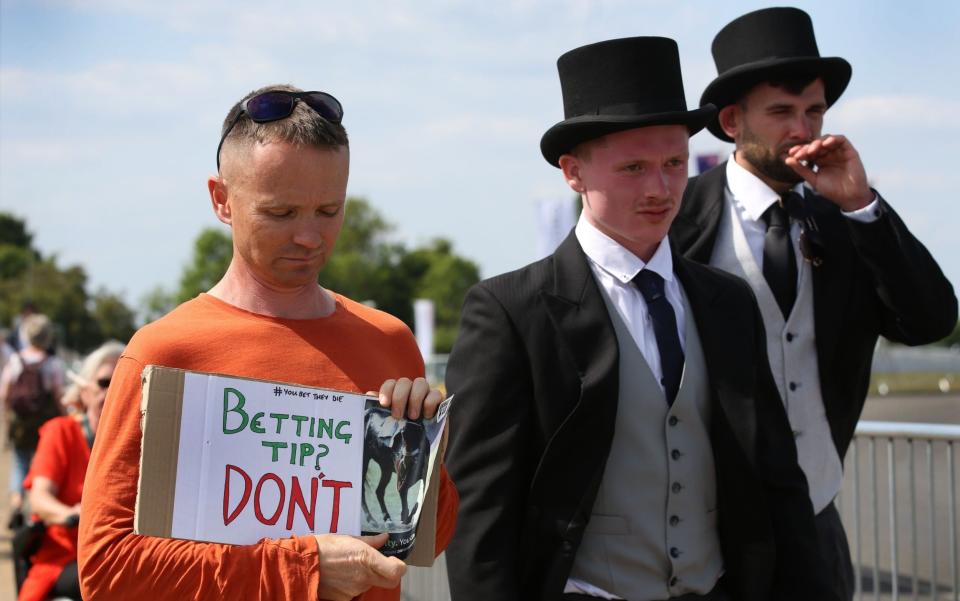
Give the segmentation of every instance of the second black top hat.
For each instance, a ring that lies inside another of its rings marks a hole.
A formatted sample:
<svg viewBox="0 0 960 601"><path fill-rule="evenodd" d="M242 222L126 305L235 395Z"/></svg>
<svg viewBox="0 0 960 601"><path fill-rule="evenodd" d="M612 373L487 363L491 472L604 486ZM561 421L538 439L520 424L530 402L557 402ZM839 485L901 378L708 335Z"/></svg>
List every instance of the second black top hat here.
<svg viewBox="0 0 960 601"><path fill-rule="evenodd" d="M707 86L701 98L701 105L712 104L719 109L736 102L741 96L757 83L793 73L806 73L818 76L824 81L826 105L832 105L842 94L850 80L852 69L848 61L838 57L820 57L811 19L808 14L800 9L788 7L774 7L748 13L730 22L714 38L712 52L719 76ZM720 127L718 120L713 119L706 127L721 140L732 141Z"/></svg>

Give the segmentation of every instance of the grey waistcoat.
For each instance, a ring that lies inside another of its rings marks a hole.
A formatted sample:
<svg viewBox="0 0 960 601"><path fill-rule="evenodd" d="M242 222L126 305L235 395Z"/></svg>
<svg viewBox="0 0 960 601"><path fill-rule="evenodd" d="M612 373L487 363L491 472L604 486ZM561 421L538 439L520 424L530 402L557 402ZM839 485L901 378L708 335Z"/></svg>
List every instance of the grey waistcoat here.
<svg viewBox="0 0 960 601"><path fill-rule="evenodd" d="M661 600L691 592L706 593L712 589L723 572L721 553L717 531L715 469L710 437L710 394L702 350L692 312L686 300L685 365L678 394L672 407L668 407L664 394L623 321L603 293L619 345L619 394L615 432L601 485L570 576L628 600Z"/></svg>
<svg viewBox="0 0 960 601"><path fill-rule="evenodd" d="M814 324L813 281L812 267L807 261L800 261L796 300L789 317L785 320L756 260L750 250L736 208L727 198L710 264L745 279L756 294L765 327L770 368L786 410L796 441L799 463L807 479L814 511L818 514L837 496L842 483L842 465L832 438L821 393Z"/></svg>

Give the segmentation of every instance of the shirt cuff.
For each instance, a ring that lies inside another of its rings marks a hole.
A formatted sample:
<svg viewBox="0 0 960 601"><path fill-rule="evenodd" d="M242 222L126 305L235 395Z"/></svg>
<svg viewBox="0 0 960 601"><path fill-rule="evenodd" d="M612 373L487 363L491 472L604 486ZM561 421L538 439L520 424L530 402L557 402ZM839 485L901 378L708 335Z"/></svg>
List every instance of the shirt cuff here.
<svg viewBox="0 0 960 601"><path fill-rule="evenodd" d="M882 214L882 209L880 203L879 195L874 192L874 198L867 206L850 212L845 211L841 211L842 215L847 218L863 223L871 223L879 219Z"/></svg>

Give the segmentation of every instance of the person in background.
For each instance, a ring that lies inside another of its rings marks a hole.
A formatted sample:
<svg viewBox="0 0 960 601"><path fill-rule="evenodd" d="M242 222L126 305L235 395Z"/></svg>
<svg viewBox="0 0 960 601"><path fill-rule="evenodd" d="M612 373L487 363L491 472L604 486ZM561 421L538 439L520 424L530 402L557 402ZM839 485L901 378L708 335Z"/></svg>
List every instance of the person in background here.
<svg viewBox="0 0 960 601"><path fill-rule="evenodd" d="M29 492L29 503L35 519L43 522L47 527L40 548L30 559L31 567L19 593L18 601L40 601L49 597L67 597L80 600L80 593L77 569L77 527L84 479L107 390L124 345L111 340L94 351L84 361L78 374L69 374L73 382L64 395L64 403L81 407L76 413L51 419L41 427L39 443L24 485Z"/></svg>
<svg viewBox="0 0 960 601"><path fill-rule="evenodd" d="M25 317L20 328L27 345L11 357L0 374L0 399L8 417L8 437L13 449L13 459L10 477L10 528L22 525L23 482L37 445L39 427L46 421L61 414L60 399L63 393L65 368L63 362L46 350L53 347L54 337L52 322L44 315L35 313Z"/></svg>
<svg viewBox="0 0 960 601"><path fill-rule="evenodd" d="M0 371L5 366L11 356L15 354L16 350L7 342L7 331L0 328Z"/></svg>
<svg viewBox="0 0 960 601"><path fill-rule="evenodd" d="M33 302L28 300L22 304L20 313L14 317L11 330L9 331L5 340L10 347L15 351L21 350L27 346L27 340L21 328L25 320L30 316L38 313L36 306Z"/></svg>

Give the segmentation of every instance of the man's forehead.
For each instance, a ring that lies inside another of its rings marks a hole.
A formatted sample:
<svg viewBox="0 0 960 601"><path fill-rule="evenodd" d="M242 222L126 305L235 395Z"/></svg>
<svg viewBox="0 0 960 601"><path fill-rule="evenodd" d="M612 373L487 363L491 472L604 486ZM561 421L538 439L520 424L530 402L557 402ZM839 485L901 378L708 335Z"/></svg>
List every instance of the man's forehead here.
<svg viewBox="0 0 960 601"><path fill-rule="evenodd" d="M766 81L756 84L742 97L747 104L757 103L770 104L781 102L804 102L808 103L815 102L825 103L825 86L822 78L817 77L801 88L791 84L777 81Z"/></svg>
<svg viewBox="0 0 960 601"><path fill-rule="evenodd" d="M647 150L661 152L686 152L688 148L689 133L685 125L657 125L635 128L602 136L600 147L615 151L631 149L638 150Z"/></svg>
<svg viewBox="0 0 960 601"><path fill-rule="evenodd" d="M322 162L328 163L330 159L346 168L349 163L349 150L348 146L320 147L295 143L283 140L269 140L235 144L229 148L225 147L221 162L221 170L233 176L232 179L240 179L258 174L267 175L291 169L291 164L309 164L312 159L327 159Z"/></svg>

